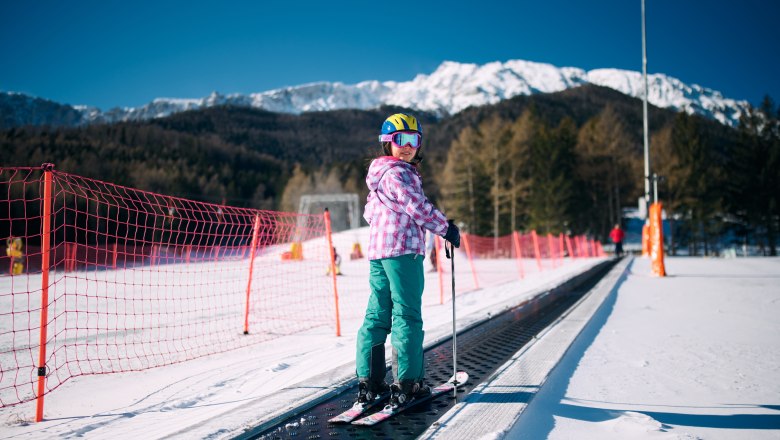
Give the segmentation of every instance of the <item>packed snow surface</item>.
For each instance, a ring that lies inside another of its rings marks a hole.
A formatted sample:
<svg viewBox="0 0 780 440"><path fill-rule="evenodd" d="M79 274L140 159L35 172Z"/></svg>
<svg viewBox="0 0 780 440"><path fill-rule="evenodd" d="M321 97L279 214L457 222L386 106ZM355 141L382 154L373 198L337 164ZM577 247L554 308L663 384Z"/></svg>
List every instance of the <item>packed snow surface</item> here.
<svg viewBox="0 0 780 440"><path fill-rule="evenodd" d="M651 277L648 261L636 258L626 279L591 320L507 438L552 439L761 439L780 438L780 269L780 258L731 259L667 258L667 278ZM335 337L331 328L316 328L305 333L280 338L248 348L145 371L73 378L47 396L44 422L33 423L33 403L0 409L0 431L3 438L36 439L85 437L90 439L159 438L229 438L265 415L299 402L273 399L291 388L307 394L317 391L301 389L312 377L329 373L336 382L354 373L355 335L360 324L359 316L342 321L342 337ZM524 280L458 295L458 326L465 326L596 264L601 259L579 259L546 271L527 270ZM428 303L423 312L428 343L451 332L451 307ZM343 262L344 276L358 276L364 261ZM438 289L435 274L429 274L425 289ZM467 266L459 252L460 265Z"/></svg>
<svg viewBox="0 0 780 440"><path fill-rule="evenodd" d="M248 347L167 366L142 371L73 377L45 396L44 421L35 424L35 402L0 409L0 437L18 439L39 439L84 437L92 439L229 438L273 414L300 403L329 385L351 379L354 375L355 341L367 300L368 261L364 259L350 260L345 258L340 266L344 276L338 279L349 286L366 285L361 293L340 295L342 337L336 337L333 326L321 326L289 336L283 336ZM534 260L525 261L525 279L519 280L516 261L509 259L478 261L477 265L488 264L483 274L493 268L496 276L515 280L490 288L460 293L457 298L458 326L463 327L501 311L588 269L603 259L597 258L581 258L552 268L549 260L543 260L543 271L539 271ZM437 272L427 272L423 302L423 315L427 344L452 334L452 312L448 289L441 305ZM367 245L368 227L333 235L337 249L349 249L355 240ZM471 274L462 248L456 253L456 277L463 286L470 284ZM272 266L256 264L254 270L258 279L272 277ZM13 277L0 277L0 293L12 291ZM22 278L31 285L40 285L40 275ZM0 356L0 362L12 364L14 360Z"/></svg>
<svg viewBox="0 0 780 440"><path fill-rule="evenodd" d="M631 267L628 277L608 299L552 373L548 381L529 406L508 438L529 439L780 439L780 276L780 258L719 259L701 258L666 258L667 278L651 277L648 259L637 258Z"/></svg>

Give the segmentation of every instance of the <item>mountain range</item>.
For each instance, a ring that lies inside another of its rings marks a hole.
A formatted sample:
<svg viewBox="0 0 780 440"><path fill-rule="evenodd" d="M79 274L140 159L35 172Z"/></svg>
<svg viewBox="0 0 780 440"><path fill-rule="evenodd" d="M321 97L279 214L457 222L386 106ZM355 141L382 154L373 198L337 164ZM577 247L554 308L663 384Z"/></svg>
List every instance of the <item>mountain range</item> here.
<svg viewBox="0 0 780 440"><path fill-rule="evenodd" d="M557 92L586 84L605 86L632 97L642 98L644 88L641 72L616 69L597 69L588 71L573 67L562 67L522 60L511 60L504 62L493 62L482 65L445 61L431 75L419 74L412 80L403 82L370 80L354 84L335 82L320 82L282 88L258 93L225 95L215 92L206 97L196 99L158 98L146 105L136 108L115 108L105 111L90 106L61 104L15 92L0 92L0 129L26 125L73 126L124 121L140 121L164 117L180 112L223 105L258 108L273 112L296 114L307 112L346 109L372 109L387 105L425 111L441 116L453 115L467 108L496 103L515 96ZM694 84L690 85L661 73L648 75L648 101L655 106L704 116L729 126L737 126L740 116L748 109L748 102L725 98L720 92Z"/></svg>

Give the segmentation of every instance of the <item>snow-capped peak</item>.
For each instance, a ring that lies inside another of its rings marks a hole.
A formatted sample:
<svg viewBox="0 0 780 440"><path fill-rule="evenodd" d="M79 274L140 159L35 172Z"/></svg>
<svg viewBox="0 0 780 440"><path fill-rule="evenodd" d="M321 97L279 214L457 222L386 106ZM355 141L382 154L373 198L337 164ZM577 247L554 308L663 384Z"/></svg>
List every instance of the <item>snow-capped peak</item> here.
<svg viewBox="0 0 780 440"><path fill-rule="evenodd" d="M747 109L748 102L724 98L720 92L697 85L687 85L678 79L660 74L648 74L648 102L659 107L674 109L692 114L696 113L713 118L724 124L734 126L739 120L740 115ZM587 72L587 82L612 88L630 96L641 98L644 93L644 85L642 75L638 72L615 69L597 69Z"/></svg>
<svg viewBox="0 0 780 440"><path fill-rule="evenodd" d="M573 67L558 67L548 64L522 60L510 60L505 62L491 62L483 65L445 61L431 74L418 74L413 80L401 82L368 80L355 84L345 84L338 82L317 82L244 95L239 94L223 95L215 91L205 98L188 99L174 98L158 98L143 107L118 109L101 112L92 107L75 107L83 116L83 122L114 122L122 120L141 120L168 116L177 112L221 105L249 106L275 112L294 113L343 109L370 109L385 105L393 105L431 112L441 115L454 114L468 107L492 104L515 96L557 92L589 83L612 88L632 97L642 98L644 89L641 72L616 69L597 69L589 71ZM697 85L688 85L677 79L657 72L648 76L648 101L655 106L698 114L715 119L724 124L735 126L748 107L748 102L724 98L720 92Z"/></svg>
<svg viewBox="0 0 780 440"><path fill-rule="evenodd" d="M295 113L341 109L370 109L386 104L433 112L441 115L454 114L468 107L492 104L519 95L556 92L588 83L609 87L636 98L643 97L642 73L616 69L597 69L589 71L573 67L557 67L550 64L521 60L510 60L505 62L491 62L483 65L445 61L431 74L419 74L412 80L403 82L389 81L366 81L355 84L318 82L254 93L248 96L238 95L222 96L215 93L203 100L168 100L167 116L175 105L187 110L195 107L222 104L245 105L276 112ZM648 101L656 106L699 114L716 119L722 123L734 126L748 106L747 102L724 98L719 92L696 85L688 85L677 79L663 74L650 74Z"/></svg>

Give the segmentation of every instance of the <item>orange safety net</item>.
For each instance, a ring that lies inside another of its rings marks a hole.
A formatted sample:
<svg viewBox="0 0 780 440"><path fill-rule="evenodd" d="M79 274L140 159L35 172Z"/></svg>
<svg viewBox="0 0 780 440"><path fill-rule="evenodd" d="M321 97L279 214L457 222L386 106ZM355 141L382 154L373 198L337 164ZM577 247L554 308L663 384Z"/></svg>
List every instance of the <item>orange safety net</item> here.
<svg viewBox="0 0 780 440"><path fill-rule="evenodd" d="M0 267L7 268L0 277L0 406L14 405L36 398L33 386L38 376L39 336L45 328L45 364L46 394L76 376L141 370L171 364L242 347L319 326L335 326L333 285L320 272L329 262L323 216L271 212L204 203L137 190L61 172L52 171L49 265L42 268L43 172L35 168L1 168L0 177L0 239L4 242L23 242L24 256L0 256ZM254 279L249 296L250 248L255 231ZM41 304L44 274L48 275L47 304ZM299 259L283 259L292 247L298 249ZM46 321L41 324L42 307L46 307ZM249 332L243 335L246 320Z"/></svg>
<svg viewBox="0 0 780 440"><path fill-rule="evenodd" d="M41 168L0 168L0 243L6 243L6 252L0 255L0 408L26 402L48 393L77 376L136 371L190 360L317 328L336 336L339 332L340 318L354 321L363 315L368 295L369 262L363 256L357 231L330 235L326 215L305 215L232 207L157 194L52 170L45 173ZM533 231L486 238L463 233L461 248L456 249L456 295L525 278L564 265L564 258L584 258L600 255L600 243L582 236L541 235ZM442 238L436 237L434 257L427 253L423 307L436 306L451 299L452 261L445 258Z"/></svg>

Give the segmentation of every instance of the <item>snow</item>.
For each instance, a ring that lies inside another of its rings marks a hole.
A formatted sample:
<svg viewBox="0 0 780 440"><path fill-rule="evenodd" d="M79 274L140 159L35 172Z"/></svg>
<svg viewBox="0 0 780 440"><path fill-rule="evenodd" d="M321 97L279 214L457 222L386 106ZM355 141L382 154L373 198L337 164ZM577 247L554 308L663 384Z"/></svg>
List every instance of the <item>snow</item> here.
<svg viewBox="0 0 780 440"><path fill-rule="evenodd" d="M648 259L634 259L629 276L588 325L529 406L507 438L590 439L778 439L780 435L780 321L780 258L719 259L697 258L666 258L668 277L662 278L651 277Z"/></svg>
<svg viewBox="0 0 780 440"><path fill-rule="evenodd" d="M27 439L87 437L92 438L137 438L139 432L144 432L144 438L228 438L245 428L324 392L327 387L352 379L354 374L355 336L361 323L367 295L359 286L367 284L368 265L365 259L351 261L345 258L342 264L343 277L338 278L347 288L340 295L342 337L336 337L331 326L319 326L303 332L255 344L249 347L168 366L134 372L81 376L69 379L45 397L44 421L34 424L35 402L0 409L0 429L4 438ZM542 272L537 271L535 262L525 261L525 278L476 291L459 293L457 301L458 326L462 328L513 305L591 267L602 259L576 259L552 270L546 260ZM448 300L439 305L438 273L426 273L426 288L423 296L426 345L452 334L452 310ZM516 278L517 266L514 260L478 262L477 267L485 267L483 275L501 279ZM334 235L334 245L339 249L349 249L354 241L367 242L367 227ZM461 290L469 285L471 277L464 253L456 253L456 276ZM13 292L12 277L0 277L0 292ZM257 278L265 278L258 272L275 270L272 265L255 264ZM30 276L26 281L30 286L40 285L39 276ZM130 273L111 275L116 278L133 277ZM2 357L2 364L13 361ZM183 330L191 330L192 326L183 326ZM168 266L168 273L177 272Z"/></svg>
<svg viewBox="0 0 780 440"><path fill-rule="evenodd" d="M713 259L705 258L666 258L667 278L650 277L649 261L637 257L631 265L629 275L589 323L506 438L553 439L780 439L780 319L780 258ZM335 337L331 328L319 327L245 348L174 365L137 372L76 377L46 396L45 421L33 424L34 404L26 404L0 409L0 437L18 439L69 438L142 438L227 438L270 414L277 414L326 388L318 384L341 384L353 375L355 335L360 324L360 313L346 313L342 325L343 336ZM597 264L600 259L582 259L539 273L533 264L526 264L526 279L458 295L458 326L464 327ZM447 336L451 330L451 305L427 301L424 310L426 344ZM343 261L345 277L360 276L365 260ZM425 295L439 295L436 274L428 274ZM469 277L462 253L456 255L457 280ZM365 298L346 296L348 310L362 310ZM338 248L354 240L354 230L335 237Z"/></svg>
<svg viewBox="0 0 780 440"><path fill-rule="evenodd" d="M612 88L630 96L641 99L644 95L644 81L640 72L608 68L587 71L574 67L559 67L549 64L523 60L493 61L482 65L445 61L431 74L418 74L410 81L384 81L368 80L355 84L345 84L338 82L314 82L243 95L239 94L222 95L216 92L204 98L158 98L139 108L114 109L107 113L93 112L84 117L91 121L114 122L122 120L141 120L166 116L177 112L218 105L249 106L275 112L298 114L304 112L346 109L374 109L384 105L395 105L442 115L455 114L469 107L491 104L520 95L557 92L589 83ZM648 101L655 106L698 114L715 119L726 125L736 126L740 117L748 107L748 102L723 97L720 92L694 84L690 85L661 73L650 73L648 77L649 88Z"/></svg>
<svg viewBox="0 0 780 440"><path fill-rule="evenodd" d="M694 84L689 86L678 79L662 74L648 74L648 102L659 107L683 111L689 114L701 114L714 118L723 124L735 126L746 106L742 103L732 99L724 98L720 92ZM622 70L618 69L596 69L588 72L586 77L588 82L617 90L627 95L642 99L644 95L644 80L640 72Z"/></svg>

